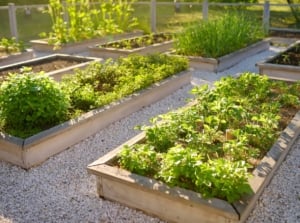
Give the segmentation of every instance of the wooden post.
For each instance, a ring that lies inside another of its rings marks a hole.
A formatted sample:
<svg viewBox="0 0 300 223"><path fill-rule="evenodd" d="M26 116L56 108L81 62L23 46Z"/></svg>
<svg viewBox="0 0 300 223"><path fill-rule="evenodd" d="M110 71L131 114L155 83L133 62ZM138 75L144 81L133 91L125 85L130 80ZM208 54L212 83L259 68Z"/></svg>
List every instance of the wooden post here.
<svg viewBox="0 0 300 223"><path fill-rule="evenodd" d="M263 15L263 28L266 33L270 32L269 31L270 23L270 5L269 0L266 0L264 4Z"/></svg>
<svg viewBox="0 0 300 223"><path fill-rule="evenodd" d="M208 0L204 0L202 4L202 16L203 20L207 20L208 18L208 9L209 7Z"/></svg>
<svg viewBox="0 0 300 223"><path fill-rule="evenodd" d="M150 13L152 14L150 15L151 21L151 32L155 33L156 31L156 0L151 0Z"/></svg>
<svg viewBox="0 0 300 223"><path fill-rule="evenodd" d="M18 33L17 26L16 11L15 4L13 3L9 3L8 6L9 21L11 34L12 37L16 38L17 41L18 39Z"/></svg>
<svg viewBox="0 0 300 223"><path fill-rule="evenodd" d="M180 11L180 0L174 0L175 12L175 13L179 13Z"/></svg>
<svg viewBox="0 0 300 223"><path fill-rule="evenodd" d="M69 26L69 17L67 9L68 5L67 5L66 1L64 1L62 2L63 8L63 14L64 22L66 22Z"/></svg>

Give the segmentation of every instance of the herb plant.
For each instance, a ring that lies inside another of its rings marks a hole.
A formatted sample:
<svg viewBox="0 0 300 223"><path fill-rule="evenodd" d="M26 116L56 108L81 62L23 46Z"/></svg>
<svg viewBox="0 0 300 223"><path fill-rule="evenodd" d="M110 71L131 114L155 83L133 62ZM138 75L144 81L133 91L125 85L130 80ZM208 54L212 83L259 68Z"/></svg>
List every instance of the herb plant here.
<svg viewBox="0 0 300 223"><path fill-rule="evenodd" d="M171 186L178 186L201 193L205 197L217 197L232 202L238 199L244 194L251 193L251 189L248 183L248 178L251 177L250 170L257 164L252 160L259 160L273 144L282 129L290 121L285 116L287 110L297 111L300 107L299 96L299 83L289 84L279 81L271 81L265 76L249 73L244 73L239 78L227 77L215 83L214 88L210 88L206 85L192 89L195 99L191 106L156 117L152 121L152 125L139 127L145 132L145 141L131 147L126 145L117 157L120 167L164 182Z"/></svg>
<svg viewBox="0 0 300 223"><path fill-rule="evenodd" d="M244 14L228 13L221 17L213 20L203 21L200 23L190 25L178 34L175 39L174 47L177 54L191 56L199 56L216 58L231 53L263 38L265 36L261 25L248 18Z"/></svg>
<svg viewBox="0 0 300 223"><path fill-rule="evenodd" d="M0 118L6 132L10 134L22 137L26 137L66 120L68 113L69 103L69 99L60 88L59 84L43 73L34 73L28 68L24 68L21 74L12 74L1 84L0 91Z"/></svg>

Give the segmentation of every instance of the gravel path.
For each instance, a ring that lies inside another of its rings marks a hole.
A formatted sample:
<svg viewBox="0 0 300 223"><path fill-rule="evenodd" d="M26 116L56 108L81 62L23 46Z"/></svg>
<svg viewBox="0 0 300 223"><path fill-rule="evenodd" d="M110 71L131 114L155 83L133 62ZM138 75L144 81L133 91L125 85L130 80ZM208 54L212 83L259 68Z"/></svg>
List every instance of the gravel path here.
<svg viewBox="0 0 300 223"><path fill-rule="evenodd" d="M109 201L98 198L96 193L95 178L87 174L86 167L90 163L138 133L133 127L139 124L146 124L151 117L185 105L186 99L191 97L188 92L193 86L187 85L162 100L135 113L111 125L94 135L71 147L67 150L51 158L41 165L27 171L7 163L0 161L0 223L12 222L17 223L46 223L50 222L61 223L82 223L140 223L163 222L158 219L148 216L143 213ZM246 223L270 222L275 223L285 222L290 223L300 222L300 140L298 140L268 186L264 191L255 208ZM273 54L280 49L274 48L270 49L254 56L226 71L216 75L200 72L195 73L192 83L210 82L230 74L237 75L242 71L257 72L257 68L253 64Z"/></svg>

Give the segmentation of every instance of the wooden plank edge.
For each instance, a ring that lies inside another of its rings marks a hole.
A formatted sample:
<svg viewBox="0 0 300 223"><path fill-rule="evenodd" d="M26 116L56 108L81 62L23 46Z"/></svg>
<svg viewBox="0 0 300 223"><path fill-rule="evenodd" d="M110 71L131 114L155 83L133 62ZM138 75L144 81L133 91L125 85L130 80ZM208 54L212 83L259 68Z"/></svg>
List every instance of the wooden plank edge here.
<svg viewBox="0 0 300 223"><path fill-rule="evenodd" d="M141 176L122 169L105 164L101 164L97 165L88 167L88 173L95 175L95 176L107 179L124 184L137 189L137 190L141 190L156 194L159 196L163 196L169 199L176 201L185 202L189 205L192 201L195 205L199 205L208 211L212 211L219 214L219 215L230 219L237 220L239 219L239 216L235 209L226 201L215 198L209 199L205 199L198 193L188 190L182 188L174 187L170 187L163 183L156 180ZM104 199L106 194L103 194Z"/></svg>
<svg viewBox="0 0 300 223"><path fill-rule="evenodd" d="M272 179L276 171L284 160L291 149L300 133L300 110L295 116L290 123L282 133L279 138L275 143L267 154L262 160L261 163L253 172L254 176L253 178L249 179L249 182L253 191L253 195L244 197L239 201L232 204L240 215L240 223L245 222L247 218L250 214L255 205L263 191L268 185Z"/></svg>

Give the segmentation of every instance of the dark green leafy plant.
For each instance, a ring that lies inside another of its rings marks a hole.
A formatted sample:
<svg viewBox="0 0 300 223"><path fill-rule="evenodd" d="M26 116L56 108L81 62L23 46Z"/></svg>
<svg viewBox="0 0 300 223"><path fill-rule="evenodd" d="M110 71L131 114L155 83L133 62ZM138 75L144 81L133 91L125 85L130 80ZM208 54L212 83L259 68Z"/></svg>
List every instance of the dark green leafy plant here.
<svg viewBox="0 0 300 223"><path fill-rule="evenodd" d="M0 91L0 117L4 125L5 132L21 137L26 137L66 120L68 114L69 102L69 98L61 91L59 84L41 72L42 73L35 73L30 70L30 68L24 68L21 74L12 74L1 84Z"/></svg>
<svg viewBox="0 0 300 223"><path fill-rule="evenodd" d="M238 78L226 77L215 83L214 88L209 89L207 85L194 88L195 100L191 106L156 117L152 121L152 126L144 126L138 127L145 132L145 141L132 147L126 146L120 153L118 157L119 163L122 168L126 168L132 164L132 157L138 157L143 161L142 155L153 158L151 163L144 161L140 171L139 163L134 162L134 167L128 170L138 173L142 173L149 169L145 175L162 181L172 186L178 186L201 193L205 197L217 197L232 202L238 199L243 195L252 192L247 180L251 175L249 171L257 164L253 161L261 158L273 144L282 129L289 121L289 117L284 117L287 110L299 110L300 106L299 99L300 95L299 88L299 83L289 84L279 81L271 81L267 77L250 73L244 73ZM151 148L151 151L143 150L143 154L136 151L136 148ZM159 154L155 157L154 152ZM147 168L146 163L149 163Z"/></svg>
<svg viewBox="0 0 300 223"><path fill-rule="evenodd" d="M228 13L221 17L213 20L203 21L200 23L190 25L176 36L174 47L177 53L181 55L211 57L215 58L223 56L245 47L263 38L264 34L263 30L260 24L253 22L253 20L244 15L235 13Z"/></svg>

